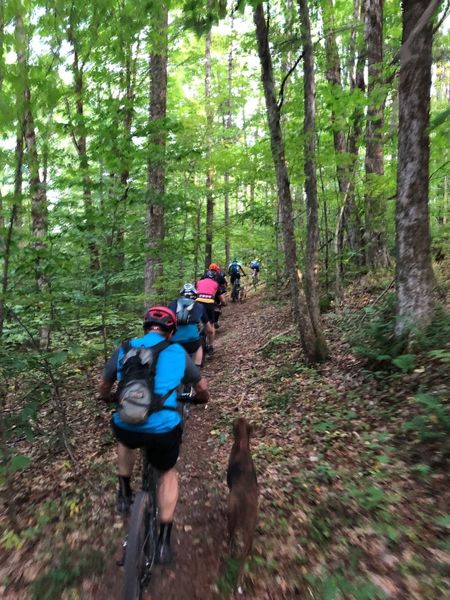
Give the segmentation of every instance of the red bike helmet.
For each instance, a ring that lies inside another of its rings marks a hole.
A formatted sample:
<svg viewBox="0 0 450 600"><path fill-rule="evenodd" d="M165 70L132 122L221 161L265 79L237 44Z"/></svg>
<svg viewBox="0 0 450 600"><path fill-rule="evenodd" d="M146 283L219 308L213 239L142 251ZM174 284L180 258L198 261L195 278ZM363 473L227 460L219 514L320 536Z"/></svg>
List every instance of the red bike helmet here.
<svg viewBox="0 0 450 600"><path fill-rule="evenodd" d="M219 271L221 270L219 265L215 263L211 263L209 266L209 268L210 270Z"/></svg>
<svg viewBox="0 0 450 600"><path fill-rule="evenodd" d="M155 324L162 328L164 331L171 332L175 332L176 328L176 314L170 309L164 306L156 306L149 309L146 313L144 319L144 327L146 328L151 325Z"/></svg>

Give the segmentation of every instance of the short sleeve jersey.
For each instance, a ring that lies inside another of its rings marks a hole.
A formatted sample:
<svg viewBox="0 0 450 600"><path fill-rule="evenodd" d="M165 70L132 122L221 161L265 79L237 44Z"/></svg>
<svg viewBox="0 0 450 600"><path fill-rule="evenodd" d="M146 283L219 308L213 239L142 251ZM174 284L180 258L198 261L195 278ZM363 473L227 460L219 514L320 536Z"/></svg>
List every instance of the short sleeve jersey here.
<svg viewBox="0 0 450 600"><path fill-rule="evenodd" d="M177 403L177 393L176 388L183 383L197 383L201 377L200 370L195 365L182 347L178 344L174 343L163 350L158 357L154 382L154 389L157 394L164 395L171 390L174 390L163 404L176 409ZM114 412L112 418L115 425L121 428L136 432L157 434L169 432L181 423L181 416L177 410L163 410L150 414L144 423L138 424L130 424L122 421L118 412ZM124 351L121 344L114 352L105 365L103 377L108 382L121 381L121 363L124 355ZM163 337L156 332L150 332L139 338L135 338L130 341L132 347L151 347L163 341Z"/></svg>
<svg viewBox="0 0 450 600"><path fill-rule="evenodd" d="M205 324L209 321L209 319L203 304L195 302L191 312L191 322L184 325L177 325L177 329L171 340L174 342L182 342L184 343L198 341L200 338L200 333L198 324L201 322ZM168 306L172 311L176 313L177 307L177 301L173 300Z"/></svg>

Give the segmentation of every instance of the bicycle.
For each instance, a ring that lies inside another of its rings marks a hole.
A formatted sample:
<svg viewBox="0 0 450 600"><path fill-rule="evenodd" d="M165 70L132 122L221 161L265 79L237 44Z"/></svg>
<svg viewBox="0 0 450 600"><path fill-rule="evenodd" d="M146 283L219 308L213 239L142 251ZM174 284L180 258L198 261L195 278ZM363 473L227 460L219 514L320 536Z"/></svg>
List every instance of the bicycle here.
<svg viewBox="0 0 450 600"><path fill-rule="evenodd" d="M251 274L252 280L252 285L254 290L255 290L259 282L259 273L256 269L252 269L252 276Z"/></svg>
<svg viewBox="0 0 450 600"><path fill-rule="evenodd" d="M237 302L239 299L240 290L241 288L240 277L236 277L236 278L233 283L231 293L231 298L232 302Z"/></svg>
<svg viewBox="0 0 450 600"><path fill-rule="evenodd" d="M149 463L145 448L142 448L142 488L135 495L130 511L128 533L123 544L123 558L118 564L124 568L123 600L140 600L149 584L155 560L158 537L158 518L157 491L159 475L157 470ZM178 396L178 400L182 405L183 426L185 424L189 411L184 409L190 404L195 404L196 397L192 387L189 391L185 391Z"/></svg>

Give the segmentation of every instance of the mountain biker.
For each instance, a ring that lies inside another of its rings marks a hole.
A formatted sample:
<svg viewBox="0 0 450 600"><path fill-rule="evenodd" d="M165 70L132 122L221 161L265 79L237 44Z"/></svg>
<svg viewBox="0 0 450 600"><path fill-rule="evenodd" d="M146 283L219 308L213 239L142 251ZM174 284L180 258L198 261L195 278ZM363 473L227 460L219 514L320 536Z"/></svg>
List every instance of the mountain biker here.
<svg viewBox="0 0 450 600"><path fill-rule="evenodd" d="M214 304L216 295L219 288L219 283L217 280L217 276L215 271L211 269L207 269L200 279L196 282L195 287L196 287L198 296L196 301L204 305L209 319L211 323L214 323L215 318L214 311ZM207 333L208 347L207 354L212 355L214 351L213 347L215 335L215 329L213 328L211 333Z"/></svg>
<svg viewBox="0 0 450 600"><path fill-rule="evenodd" d="M234 258L232 262L229 264L228 269L228 274L230 275L230 279L232 286L236 279L240 279L241 273L245 276L246 276L246 274L243 269L241 264L239 263L237 258Z"/></svg>
<svg viewBox="0 0 450 600"><path fill-rule="evenodd" d="M253 276L257 276L257 274L259 274L261 266L261 263L259 259L255 259L251 261L250 266L251 269L253 273Z"/></svg>
<svg viewBox="0 0 450 600"><path fill-rule="evenodd" d="M173 390L164 403L164 408L149 415L143 423L131 424L123 422L118 411L113 413L111 421L113 431L118 441L118 474L119 486L117 498L117 510L123 516L128 515L132 499L130 481L136 456L136 449L142 447L147 448L150 464L160 471L158 494L158 502L160 513L160 528L156 559L159 564L169 564L172 559L170 540L174 514L178 497L178 478L175 466L178 458L181 440L181 417L176 408L176 388L183 383L191 383L197 395L197 400L201 403L206 403L209 399L208 386L199 369L179 344L171 344L160 352L157 360L154 382L155 393L163 395ZM130 340L131 347L148 348L172 337L176 329L176 316L168 307L156 306L148 310L144 318L144 336ZM121 363L124 353L122 344L112 354L105 366L99 390L100 399L110 401L115 398L111 393L112 386L122 378Z"/></svg>
<svg viewBox="0 0 450 600"><path fill-rule="evenodd" d="M213 323L211 323L206 309L205 304L194 302L197 299L198 293L194 285L190 283L186 283L180 291L180 298L171 302L168 306L177 316L177 330L170 340L180 344L193 359L197 366L201 367L203 360L203 349L201 340L200 329L203 325L207 334L211 335L213 332Z"/></svg>
<svg viewBox="0 0 450 600"><path fill-rule="evenodd" d="M230 279L232 287L231 296L232 302L237 300L238 291L237 291L240 287L240 280L241 272L245 277L246 275L241 265L235 257L228 267L228 272L230 275Z"/></svg>
<svg viewBox="0 0 450 600"><path fill-rule="evenodd" d="M218 322L221 314L221 308L226 305L225 294L227 287L228 283L226 279L226 273L221 269L219 265L215 263L211 263L208 268L216 273L216 280L218 281L219 285L215 298L214 309L215 318L214 322L214 326L217 330L220 327Z"/></svg>

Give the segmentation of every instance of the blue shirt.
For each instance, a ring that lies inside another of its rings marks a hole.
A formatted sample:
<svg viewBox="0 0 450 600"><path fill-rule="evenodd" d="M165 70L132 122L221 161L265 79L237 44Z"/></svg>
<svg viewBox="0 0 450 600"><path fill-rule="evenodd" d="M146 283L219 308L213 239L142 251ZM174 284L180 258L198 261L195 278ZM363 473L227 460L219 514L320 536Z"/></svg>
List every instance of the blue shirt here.
<svg viewBox="0 0 450 600"><path fill-rule="evenodd" d="M177 395L176 388L182 383L196 383L201 377L199 369L194 372L191 367L196 365L189 365L190 358L179 344L171 344L160 353L157 360L154 384L155 394L164 395L170 390L174 390L165 401L163 406L177 407ZM148 416L145 422L138 424L131 424L123 422L118 412L114 412L112 418L115 425L126 430L144 433L165 433L180 425L181 417L178 411L162 409ZM121 362L125 353L121 344L115 351L105 366L104 378L109 381L121 380ZM132 347L152 347L164 340L163 336L156 332L150 332L139 338L135 338L129 341ZM187 369L189 373L189 381L185 381L185 376Z"/></svg>
<svg viewBox="0 0 450 600"><path fill-rule="evenodd" d="M176 342L191 342L198 341L200 338L199 322L203 322L205 325L209 320L203 305L194 301L194 305L190 313L192 322L184 325L177 325L177 329L174 335L172 336L171 341ZM177 306L177 302L175 299L167 306L176 313Z"/></svg>

